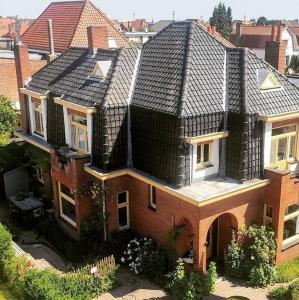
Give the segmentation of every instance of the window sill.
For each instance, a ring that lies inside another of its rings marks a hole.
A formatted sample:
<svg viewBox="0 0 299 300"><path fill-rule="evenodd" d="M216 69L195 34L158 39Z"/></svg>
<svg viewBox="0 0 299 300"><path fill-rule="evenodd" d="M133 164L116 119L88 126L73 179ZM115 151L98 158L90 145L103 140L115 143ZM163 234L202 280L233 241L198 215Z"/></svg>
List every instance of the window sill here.
<svg viewBox="0 0 299 300"><path fill-rule="evenodd" d="M214 165L212 164L205 164L207 165L197 166L195 170L195 171L199 171L209 168L214 167Z"/></svg>
<svg viewBox="0 0 299 300"><path fill-rule="evenodd" d="M283 241L282 244L282 250L285 250L294 246L298 244L299 244L299 234L296 235Z"/></svg>
<svg viewBox="0 0 299 300"><path fill-rule="evenodd" d="M153 211L154 212L156 212L156 207L150 206L149 204L148 209L149 209Z"/></svg>

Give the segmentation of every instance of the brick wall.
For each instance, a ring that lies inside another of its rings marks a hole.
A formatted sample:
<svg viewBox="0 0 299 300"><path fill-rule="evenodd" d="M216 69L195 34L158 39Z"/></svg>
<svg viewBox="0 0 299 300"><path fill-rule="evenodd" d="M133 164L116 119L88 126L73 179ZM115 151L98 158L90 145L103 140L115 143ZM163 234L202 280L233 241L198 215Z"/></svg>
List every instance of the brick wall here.
<svg viewBox="0 0 299 300"><path fill-rule="evenodd" d="M265 56L265 60L275 68L281 73L283 74L285 73L286 63L286 41L268 41L270 42L266 42Z"/></svg>
<svg viewBox="0 0 299 300"><path fill-rule="evenodd" d="M17 81L15 62L15 60L13 59L8 59L0 58L0 95L3 95L7 97L11 100L14 101L18 101L19 99ZM45 66L46 62L47 61L44 60L40 61L30 61L30 76L31 76L44 66Z"/></svg>

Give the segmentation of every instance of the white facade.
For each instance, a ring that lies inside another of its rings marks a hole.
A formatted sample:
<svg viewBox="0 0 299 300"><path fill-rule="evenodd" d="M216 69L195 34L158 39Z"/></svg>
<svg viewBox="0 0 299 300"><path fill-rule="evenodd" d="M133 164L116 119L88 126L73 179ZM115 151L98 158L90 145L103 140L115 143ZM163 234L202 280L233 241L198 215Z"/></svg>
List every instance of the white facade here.
<svg viewBox="0 0 299 300"><path fill-rule="evenodd" d="M139 43L143 44L147 42L149 40L158 33L156 32L126 32L125 34L129 41L135 43Z"/></svg>

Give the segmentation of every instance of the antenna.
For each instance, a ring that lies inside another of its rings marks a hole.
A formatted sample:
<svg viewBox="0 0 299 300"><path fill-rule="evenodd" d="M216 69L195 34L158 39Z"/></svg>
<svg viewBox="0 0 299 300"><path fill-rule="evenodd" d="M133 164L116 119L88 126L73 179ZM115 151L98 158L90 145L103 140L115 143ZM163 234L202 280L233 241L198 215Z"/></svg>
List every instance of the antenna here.
<svg viewBox="0 0 299 300"><path fill-rule="evenodd" d="M173 22L175 19L175 11L172 12L173 16Z"/></svg>
<svg viewBox="0 0 299 300"><path fill-rule="evenodd" d="M133 12L133 20L132 21L136 20L135 19L135 12Z"/></svg>

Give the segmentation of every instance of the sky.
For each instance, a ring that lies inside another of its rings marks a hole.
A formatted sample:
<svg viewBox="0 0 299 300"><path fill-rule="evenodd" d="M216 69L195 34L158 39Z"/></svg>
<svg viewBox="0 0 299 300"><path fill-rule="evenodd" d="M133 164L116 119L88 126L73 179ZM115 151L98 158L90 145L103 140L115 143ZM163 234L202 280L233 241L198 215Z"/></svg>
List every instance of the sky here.
<svg viewBox="0 0 299 300"><path fill-rule="evenodd" d="M174 10L176 20L183 20L189 18L201 18L208 20L212 13L214 6L219 3L219 0L137 0L91 0L111 18L119 20L130 20L134 18L145 18L150 21L151 20L157 21L161 19L172 19ZM276 0L223 0L224 3L232 8L233 19L243 19L257 18L264 15L267 19L295 19L299 18L299 4L298 0L285 0L278 5ZM5 16L13 16L17 15L22 18L37 18L39 15L53 0L0 0L0 15Z"/></svg>

